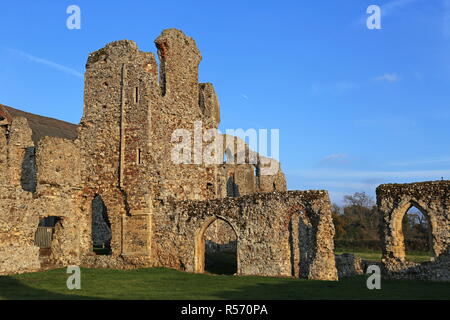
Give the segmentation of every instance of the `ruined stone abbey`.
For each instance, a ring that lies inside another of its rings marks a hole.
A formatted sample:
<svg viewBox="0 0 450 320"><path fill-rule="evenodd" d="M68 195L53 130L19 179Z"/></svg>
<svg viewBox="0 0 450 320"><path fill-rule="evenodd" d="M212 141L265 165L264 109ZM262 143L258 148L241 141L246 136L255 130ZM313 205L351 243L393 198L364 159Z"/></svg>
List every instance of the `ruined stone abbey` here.
<svg viewBox="0 0 450 320"><path fill-rule="evenodd" d="M201 121L203 131L218 127L220 120L219 102L211 83L198 83L198 66L202 58L194 40L175 29L164 30L155 41L160 64L152 53L140 51L133 41L124 40L111 43L89 55L86 66L83 115L79 125L35 115L0 104L0 274L28 272L71 265L106 268L168 267L190 272L205 272L205 238L212 239L217 243L235 241L238 275L288 276L337 281L340 260L334 258L334 233L330 200L327 191L287 191L285 177L277 161L255 153L239 138L226 136L218 156L226 160L219 164L175 163L171 156L173 145L172 133L179 128L190 130ZM383 228L385 267L396 274L411 275L406 270L419 267L403 264L402 235L398 221L411 205L418 204L431 219L433 248L440 267L422 267L416 274L430 274L434 280L437 268L449 267L450 229L450 181L414 185L380 185L377 193ZM239 145L245 145L245 160L255 154L257 162L237 164L229 160L238 158ZM278 169L271 174L261 174L265 166L274 166ZM105 255L97 255L93 247L101 247L110 252ZM438 279L449 279L448 271Z"/></svg>

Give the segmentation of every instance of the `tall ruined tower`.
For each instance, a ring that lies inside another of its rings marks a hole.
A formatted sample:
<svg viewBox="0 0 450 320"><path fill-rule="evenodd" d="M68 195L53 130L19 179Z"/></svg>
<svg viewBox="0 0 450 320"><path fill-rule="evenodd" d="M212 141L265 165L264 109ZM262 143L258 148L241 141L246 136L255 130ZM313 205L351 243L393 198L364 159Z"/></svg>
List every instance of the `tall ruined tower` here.
<svg viewBox="0 0 450 320"><path fill-rule="evenodd" d="M95 195L101 196L107 210L112 232L111 246L114 253L148 254L151 202L148 192L148 167L151 151L151 107L159 101L155 96L159 95L156 62L152 54L139 51L135 43L125 40L111 43L104 48L91 54L86 65L85 84L85 106L79 133L80 146L83 163L82 178L84 182L87 208ZM130 228L139 234L126 240L123 236Z"/></svg>
<svg viewBox="0 0 450 320"><path fill-rule="evenodd" d="M194 40L175 28L164 31L155 42L161 63L158 76L158 66L153 53L141 52L133 41L125 40L114 42L91 54L87 61L85 79L85 105L79 131L80 148L83 161L82 177L85 188L86 211L92 211L89 204L95 196L101 196L107 210L112 231L111 247L114 253L128 255L150 255L151 245L152 214L155 207L162 206L167 199L206 199L215 197L214 186L216 173L213 166L176 164L171 159L171 137L174 130L180 128L194 130L194 121L203 121L203 127L217 127L219 120L219 105L212 84L198 84L198 67L201 57Z"/></svg>

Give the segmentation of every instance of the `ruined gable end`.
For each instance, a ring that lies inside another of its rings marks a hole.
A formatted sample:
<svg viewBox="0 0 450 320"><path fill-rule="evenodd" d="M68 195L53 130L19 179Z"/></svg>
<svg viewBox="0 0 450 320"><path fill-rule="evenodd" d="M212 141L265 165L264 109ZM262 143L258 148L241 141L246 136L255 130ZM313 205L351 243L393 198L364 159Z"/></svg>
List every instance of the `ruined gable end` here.
<svg viewBox="0 0 450 320"><path fill-rule="evenodd" d="M104 64L108 63L112 61L126 63L132 61L139 51L137 44L133 41L129 40L120 40L109 43L103 48L90 54L87 61L86 69L92 68L91 67L96 64Z"/></svg>

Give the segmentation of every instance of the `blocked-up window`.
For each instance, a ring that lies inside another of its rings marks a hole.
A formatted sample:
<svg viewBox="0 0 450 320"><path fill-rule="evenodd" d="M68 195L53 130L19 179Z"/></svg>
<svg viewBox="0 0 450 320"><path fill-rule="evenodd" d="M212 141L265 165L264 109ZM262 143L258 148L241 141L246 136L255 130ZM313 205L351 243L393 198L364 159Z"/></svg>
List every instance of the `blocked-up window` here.
<svg viewBox="0 0 450 320"><path fill-rule="evenodd" d="M53 237L55 233L57 226L61 224L61 217L51 216L49 217L42 218L39 222L35 235L35 245L41 248L51 248Z"/></svg>

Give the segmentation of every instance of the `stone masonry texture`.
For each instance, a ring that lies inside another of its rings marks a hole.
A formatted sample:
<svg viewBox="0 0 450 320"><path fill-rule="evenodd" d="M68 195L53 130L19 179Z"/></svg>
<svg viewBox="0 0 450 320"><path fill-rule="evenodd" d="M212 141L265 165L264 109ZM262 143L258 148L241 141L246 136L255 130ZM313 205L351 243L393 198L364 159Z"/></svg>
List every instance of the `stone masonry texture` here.
<svg viewBox="0 0 450 320"><path fill-rule="evenodd" d="M167 29L155 41L159 65L154 53L140 51L135 42L127 40L113 42L89 55L86 63L83 115L78 125L27 113L0 104L0 274L20 273L73 265L101 268L167 267L190 272L204 272L205 258L205 244L208 240L221 245L232 243L237 259L237 275L285 276L324 280L332 280L364 272L367 263L351 255L334 256L334 232L328 191L287 191L285 176L278 162L253 151L242 139L215 131L220 125L220 109L219 100L212 83L198 83L198 70L202 58L195 41L179 30ZM387 184L376 188L383 247L382 269L388 277L430 280L449 280L450 215L450 180L409 184ZM401 223L404 214L413 205L420 209L430 222L434 260L420 265L406 261ZM182 138L173 134L181 129L188 133L190 148L184 149L185 162L174 161L173 150ZM207 163L201 160L206 151L210 151L219 162ZM110 255L98 255L93 247L108 247ZM210 137L218 148L209 149L206 132L216 132ZM39 237L50 237L50 247L44 247ZM268 167L276 169L266 175Z"/></svg>
<svg viewBox="0 0 450 320"><path fill-rule="evenodd" d="M404 184L387 184L379 186L376 191L378 207L380 215L380 233L383 244L382 260L385 274L389 277L399 279L412 279L442 281L450 281L450 180ZM430 242L434 258L429 262L420 264L407 261L405 257L405 247L402 226L403 217L412 206L420 210L427 220L430 227Z"/></svg>
<svg viewBox="0 0 450 320"><path fill-rule="evenodd" d="M287 191L286 180L278 162L255 152L240 138L219 133L220 115L219 101L212 83L198 83L198 68L202 58L195 41L179 30L167 29L155 41L159 63L153 53L142 52L132 40L116 41L89 55L86 63L83 117L78 125L44 117L0 105L0 207L0 274L12 274L65 266L71 264L101 268L168 267L191 272L204 272L206 245L226 246L227 250L236 250L238 275L285 276L330 280L363 273L369 263L351 255L334 256L334 228L329 197L327 191ZM383 185L377 188L377 199L380 217L380 231L383 241L383 261L378 263L388 277L397 278L448 281L450 254L450 181L438 181L424 183ZM427 217L431 227L430 239L435 257L433 261L417 264L406 261L401 223L403 216L411 206L416 206ZM188 148L183 150L183 163L174 160L173 151L179 137L173 134L181 129L188 133ZM210 163L202 161L206 150L218 161ZM93 247L107 248L110 255L97 255ZM212 138L216 147L208 150ZM215 132L206 139L204 133Z"/></svg>

